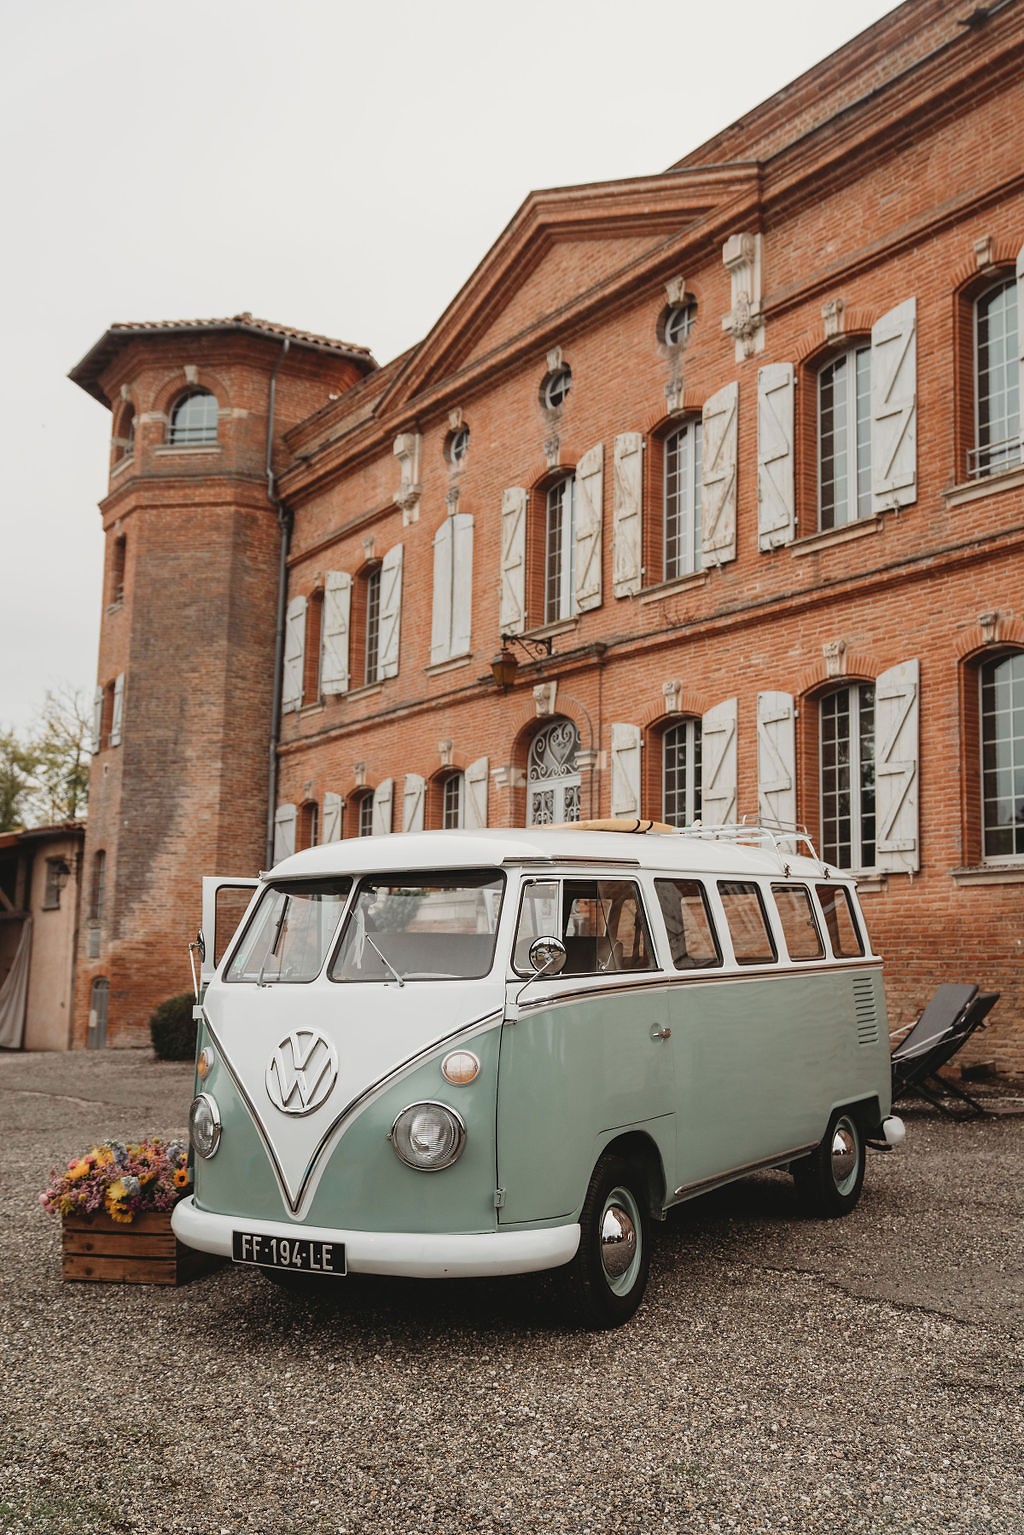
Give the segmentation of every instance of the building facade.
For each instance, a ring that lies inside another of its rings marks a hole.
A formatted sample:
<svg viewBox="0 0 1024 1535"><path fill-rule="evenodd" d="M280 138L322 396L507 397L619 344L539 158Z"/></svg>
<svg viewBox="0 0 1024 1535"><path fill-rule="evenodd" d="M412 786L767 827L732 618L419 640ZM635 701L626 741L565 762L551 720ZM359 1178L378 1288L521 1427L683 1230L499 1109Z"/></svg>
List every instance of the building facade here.
<svg viewBox="0 0 1024 1535"><path fill-rule="evenodd" d="M103 505L108 555L87 863L102 855L110 893L103 922L85 927L78 1010L107 982L111 1041L135 1039L154 1002L179 989L202 873L242 874L309 842L428 826L517 825L635 812L681 825L755 819L805 824L826 861L858 872L896 1023L909 1021L941 980L977 980L1003 996L973 1054L1024 1070L1024 562L1021 382L1024 329L1024 8L1014 0L959 18L943 0L911 0L666 173L531 195L422 343L384 368L358 348L250 320L113 328L72 375L114 411L111 493Z"/></svg>

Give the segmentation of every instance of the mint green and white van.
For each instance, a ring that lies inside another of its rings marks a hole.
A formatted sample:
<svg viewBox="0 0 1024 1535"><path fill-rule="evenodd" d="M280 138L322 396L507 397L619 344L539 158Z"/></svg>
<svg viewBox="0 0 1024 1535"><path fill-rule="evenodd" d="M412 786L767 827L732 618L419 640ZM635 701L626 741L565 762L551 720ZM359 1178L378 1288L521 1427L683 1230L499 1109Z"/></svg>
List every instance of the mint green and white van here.
<svg viewBox="0 0 1024 1535"><path fill-rule="evenodd" d="M867 1144L897 1144L903 1128L890 1112L890 1066L881 962L871 949L853 880L825 867L797 837L744 826L683 833L645 823L593 823L563 828L425 833L345 840L292 855L263 877L219 965L210 927L191 1124L196 1187L174 1210L173 1225L182 1242L279 1275L319 1274L342 1286L351 1273L457 1278L561 1269L582 1321L608 1327L628 1319L642 1299L650 1262L651 1224L676 1204L760 1168L789 1168L806 1205L821 1215L846 1215L860 1197Z"/></svg>

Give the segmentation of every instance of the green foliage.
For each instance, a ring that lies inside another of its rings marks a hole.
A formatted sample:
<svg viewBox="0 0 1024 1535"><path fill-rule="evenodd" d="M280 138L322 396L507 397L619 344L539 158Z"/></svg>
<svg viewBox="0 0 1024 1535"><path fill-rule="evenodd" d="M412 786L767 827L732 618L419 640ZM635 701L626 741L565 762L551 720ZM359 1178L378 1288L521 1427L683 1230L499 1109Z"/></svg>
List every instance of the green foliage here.
<svg viewBox="0 0 1024 1535"><path fill-rule="evenodd" d="M19 741L13 731L0 731L0 832L20 829L25 825L36 763L36 757L31 747Z"/></svg>
<svg viewBox="0 0 1024 1535"><path fill-rule="evenodd" d="M69 687L47 692L35 729L22 739L14 730L0 730L0 832L79 819L85 815L88 795L90 726L79 694Z"/></svg>
<svg viewBox="0 0 1024 1535"><path fill-rule="evenodd" d="M149 1026L154 1051L159 1059L177 1061L190 1060L195 1056L197 1028L193 1015L194 996L192 992L187 992L166 1000L157 1007L151 1016Z"/></svg>

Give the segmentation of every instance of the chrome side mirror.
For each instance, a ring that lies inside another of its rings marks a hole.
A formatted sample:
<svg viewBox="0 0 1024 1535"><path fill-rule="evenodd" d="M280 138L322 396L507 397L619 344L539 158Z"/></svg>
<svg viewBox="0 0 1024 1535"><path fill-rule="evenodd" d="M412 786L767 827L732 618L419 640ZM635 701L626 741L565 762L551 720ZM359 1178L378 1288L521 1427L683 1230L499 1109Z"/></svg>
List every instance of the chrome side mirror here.
<svg viewBox="0 0 1024 1535"><path fill-rule="evenodd" d="M559 938L552 936L540 936L531 943L528 954L530 964L535 973L535 977L542 974L557 975L564 969L567 958L565 945Z"/></svg>
<svg viewBox="0 0 1024 1535"><path fill-rule="evenodd" d="M201 963L204 963L206 958L206 946L205 937L201 927L197 932L195 942L196 951L198 952Z"/></svg>

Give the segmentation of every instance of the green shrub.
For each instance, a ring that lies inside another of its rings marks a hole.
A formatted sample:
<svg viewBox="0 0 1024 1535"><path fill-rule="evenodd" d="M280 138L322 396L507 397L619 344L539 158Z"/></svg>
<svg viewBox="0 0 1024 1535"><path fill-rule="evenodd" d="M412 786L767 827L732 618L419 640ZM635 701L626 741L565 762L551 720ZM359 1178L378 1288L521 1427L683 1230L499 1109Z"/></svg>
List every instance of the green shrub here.
<svg viewBox="0 0 1024 1535"><path fill-rule="evenodd" d="M149 1025L154 1051L159 1059L180 1061L193 1059L196 1048L197 1025L192 1015L194 997L192 992L187 992L166 1000L157 1007L151 1016Z"/></svg>

